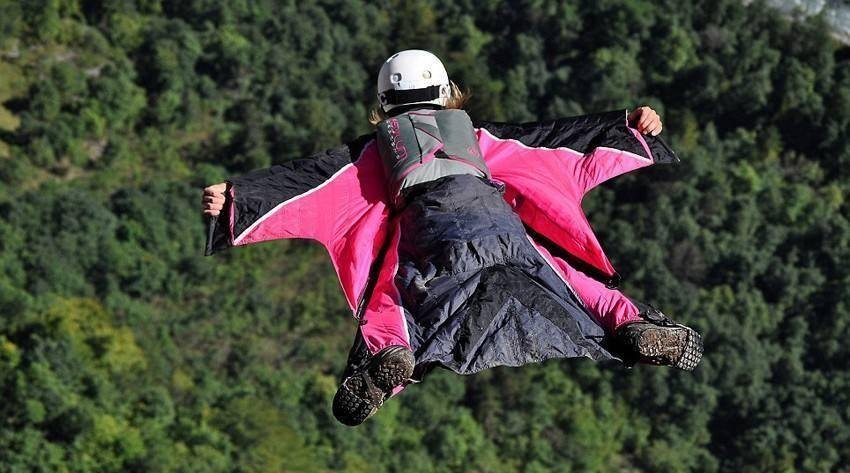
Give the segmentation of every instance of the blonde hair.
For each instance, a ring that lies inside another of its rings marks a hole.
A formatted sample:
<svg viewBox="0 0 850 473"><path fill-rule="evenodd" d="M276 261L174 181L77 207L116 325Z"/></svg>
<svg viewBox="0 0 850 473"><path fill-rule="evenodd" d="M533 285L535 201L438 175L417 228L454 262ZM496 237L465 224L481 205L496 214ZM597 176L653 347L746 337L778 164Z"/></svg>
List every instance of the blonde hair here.
<svg viewBox="0 0 850 473"><path fill-rule="evenodd" d="M452 81L450 81L450 95L446 102L445 107L447 109L463 109L468 101L471 94L468 90L466 92L462 91L458 85ZM380 104L376 104L371 110L368 117L369 121L372 125L376 125L387 118L386 114L382 109Z"/></svg>

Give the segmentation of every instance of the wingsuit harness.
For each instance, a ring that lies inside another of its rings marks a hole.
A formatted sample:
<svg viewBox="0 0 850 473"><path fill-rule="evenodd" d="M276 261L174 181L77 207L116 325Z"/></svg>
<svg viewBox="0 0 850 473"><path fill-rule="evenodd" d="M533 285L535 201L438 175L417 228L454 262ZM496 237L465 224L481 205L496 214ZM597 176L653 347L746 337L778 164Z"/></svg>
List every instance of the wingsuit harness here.
<svg viewBox="0 0 850 473"><path fill-rule="evenodd" d="M405 190L418 184L435 180L449 175L470 174L489 179L490 171L482 157L474 127L468 115L463 110L415 110L387 119L377 124L377 137L378 149L388 177L389 195L393 197L396 205L401 205L402 197Z"/></svg>

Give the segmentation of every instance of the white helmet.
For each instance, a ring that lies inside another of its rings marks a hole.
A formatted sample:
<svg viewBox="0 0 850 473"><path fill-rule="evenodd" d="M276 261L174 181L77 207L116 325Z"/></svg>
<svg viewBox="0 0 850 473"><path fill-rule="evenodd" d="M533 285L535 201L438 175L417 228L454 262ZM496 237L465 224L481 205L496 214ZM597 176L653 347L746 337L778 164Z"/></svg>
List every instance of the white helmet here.
<svg viewBox="0 0 850 473"><path fill-rule="evenodd" d="M382 108L385 112L399 106L413 104L433 104L445 106L450 95L450 82L445 68L437 56L427 51L421 50L406 50L397 53L388 58L380 69L377 82L377 97Z"/></svg>

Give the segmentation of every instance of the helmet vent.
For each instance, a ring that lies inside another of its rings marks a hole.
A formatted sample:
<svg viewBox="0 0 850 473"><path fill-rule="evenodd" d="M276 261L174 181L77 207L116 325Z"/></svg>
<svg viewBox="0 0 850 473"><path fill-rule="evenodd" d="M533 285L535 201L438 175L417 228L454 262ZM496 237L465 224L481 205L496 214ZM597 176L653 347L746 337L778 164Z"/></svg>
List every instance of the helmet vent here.
<svg viewBox="0 0 850 473"><path fill-rule="evenodd" d="M393 73L391 77L391 82L396 83L400 82L402 79L402 75L399 73Z"/></svg>

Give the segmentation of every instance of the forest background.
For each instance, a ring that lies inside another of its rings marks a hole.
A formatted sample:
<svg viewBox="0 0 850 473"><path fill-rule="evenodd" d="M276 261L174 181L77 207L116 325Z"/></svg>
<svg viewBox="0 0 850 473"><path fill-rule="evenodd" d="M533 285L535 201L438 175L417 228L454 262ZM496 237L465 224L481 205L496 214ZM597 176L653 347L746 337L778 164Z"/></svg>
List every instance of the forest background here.
<svg viewBox="0 0 850 473"><path fill-rule="evenodd" d="M850 202L850 49L835 41L822 18L794 19L761 3L726 0L431 1L63 0L0 2L0 472L257 472L276 471L535 472L850 472ZM704 333L706 357L694 374L642 365L631 370L576 359L460 377L441 370L409 389L359 429L337 425L328 408L355 329L324 250L306 241L273 242L205 258L199 189L224 177L300 157L367 133L376 70L392 51L414 47L430 49L444 59L453 79L472 91L469 113L480 120L530 121L649 104L663 116L666 139L682 158L682 164L641 171L595 190L583 205L624 280L624 290Z"/></svg>

